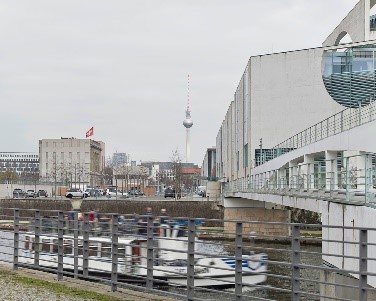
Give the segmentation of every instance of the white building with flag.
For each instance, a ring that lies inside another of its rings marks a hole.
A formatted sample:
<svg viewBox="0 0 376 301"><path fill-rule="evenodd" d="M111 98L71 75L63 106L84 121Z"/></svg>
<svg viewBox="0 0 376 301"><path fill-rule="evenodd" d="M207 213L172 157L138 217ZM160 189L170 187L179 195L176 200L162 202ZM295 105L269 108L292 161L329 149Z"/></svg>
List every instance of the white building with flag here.
<svg viewBox="0 0 376 301"><path fill-rule="evenodd" d="M91 139L63 138L59 139L45 139L39 140L39 167L41 180L48 182L55 182L62 186L86 188L87 186L94 187L102 186L103 182L103 171L105 164L105 143L101 141L96 141Z"/></svg>

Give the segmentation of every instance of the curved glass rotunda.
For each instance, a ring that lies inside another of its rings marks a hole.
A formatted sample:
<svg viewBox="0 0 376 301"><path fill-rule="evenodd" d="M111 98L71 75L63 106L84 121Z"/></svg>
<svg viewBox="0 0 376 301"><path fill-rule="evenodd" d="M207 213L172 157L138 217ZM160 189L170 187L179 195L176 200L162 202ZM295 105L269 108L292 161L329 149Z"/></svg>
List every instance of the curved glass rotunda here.
<svg viewBox="0 0 376 301"><path fill-rule="evenodd" d="M358 46L344 49L328 50L324 52L323 61L323 81L328 92L336 102L346 107L357 107L366 105L375 99L376 81L376 76L375 72L376 68L375 56L376 44L368 44L370 45Z"/></svg>

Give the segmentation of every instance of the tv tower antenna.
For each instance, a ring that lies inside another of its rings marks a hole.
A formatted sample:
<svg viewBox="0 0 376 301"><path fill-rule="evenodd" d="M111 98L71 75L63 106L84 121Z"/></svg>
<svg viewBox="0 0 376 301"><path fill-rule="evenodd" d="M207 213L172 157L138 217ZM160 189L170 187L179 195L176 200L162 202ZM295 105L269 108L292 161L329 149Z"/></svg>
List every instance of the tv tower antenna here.
<svg viewBox="0 0 376 301"><path fill-rule="evenodd" d="M190 129L193 125L193 122L191 118L190 103L190 77L188 74L188 90L187 101L186 118L183 122L183 124L186 129L186 162L188 163L190 159Z"/></svg>

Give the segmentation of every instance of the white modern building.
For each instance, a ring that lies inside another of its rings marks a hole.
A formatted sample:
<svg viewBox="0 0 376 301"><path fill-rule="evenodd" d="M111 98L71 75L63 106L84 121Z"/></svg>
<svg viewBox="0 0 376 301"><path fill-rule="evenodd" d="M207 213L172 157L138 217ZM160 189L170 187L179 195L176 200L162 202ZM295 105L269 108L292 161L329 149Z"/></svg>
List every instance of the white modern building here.
<svg viewBox="0 0 376 301"><path fill-rule="evenodd" d="M375 6L376 0L361 0L348 15L325 40L322 47L254 56L250 57L216 138L216 176L226 181L249 177L252 169L277 155L288 151L306 139L316 138L321 133L305 132L309 128L314 129L316 124L328 118L328 122L333 119L345 109L355 110L368 104L375 99L376 85L376 40L376 17L370 15L370 11ZM341 44L343 37L351 37L352 43ZM289 144L283 142L295 135L296 140ZM321 158L315 158L318 162Z"/></svg>
<svg viewBox="0 0 376 301"><path fill-rule="evenodd" d="M0 172L10 171L14 171L18 176L25 175L33 175L39 173L39 156L37 153L29 152L0 152Z"/></svg>
<svg viewBox="0 0 376 301"><path fill-rule="evenodd" d="M85 186L97 187L103 185L103 179L102 174L105 164L105 145L103 142L90 139L63 138L59 139L45 139L39 140L39 166L41 179L48 182L57 182L64 186L87 187Z"/></svg>

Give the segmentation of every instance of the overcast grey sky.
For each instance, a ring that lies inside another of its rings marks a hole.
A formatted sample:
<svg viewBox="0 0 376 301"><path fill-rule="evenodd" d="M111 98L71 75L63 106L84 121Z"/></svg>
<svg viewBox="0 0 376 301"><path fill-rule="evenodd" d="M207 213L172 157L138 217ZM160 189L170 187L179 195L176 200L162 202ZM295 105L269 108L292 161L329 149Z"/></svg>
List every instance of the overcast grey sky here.
<svg viewBox="0 0 376 301"><path fill-rule="evenodd" d="M115 152L128 152L133 160L142 161L156 160L169 161L175 149L185 159L185 129L183 124L187 99L187 76L190 75L190 99L193 124L191 131L191 161L201 166L206 149L215 145L216 136L250 56L255 55L321 46L323 41L354 6L358 0L180 0L32 0L0 0L0 97L1 101L0 122L1 151L25 151L38 152L38 139L68 137L85 138L85 132L94 126L94 139L106 142L106 157Z"/></svg>

